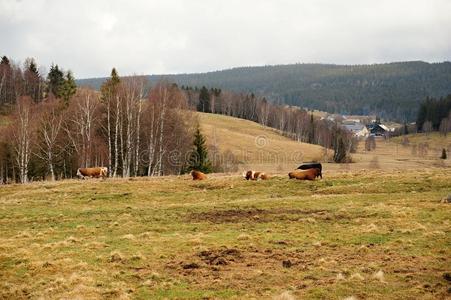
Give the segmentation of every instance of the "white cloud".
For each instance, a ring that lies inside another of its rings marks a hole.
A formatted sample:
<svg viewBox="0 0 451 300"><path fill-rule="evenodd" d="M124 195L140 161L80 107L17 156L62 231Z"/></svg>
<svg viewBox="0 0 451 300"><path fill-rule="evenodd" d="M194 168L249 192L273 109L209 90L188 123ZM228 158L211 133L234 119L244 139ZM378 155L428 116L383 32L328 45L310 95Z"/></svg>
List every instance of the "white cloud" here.
<svg viewBox="0 0 451 300"><path fill-rule="evenodd" d="M152 1L138 0L121 1L93 0L89 1L27 0L16 1L0 0L0 53L22 61L29 56L35 57L39 63L47 66L54 62L65 68L73 70L77 77L106 76L114 65L121 74L133 74L199 72L239 66L303 62L348 63L367 63L410 60L442 61L451 59L451 1L443 0L378 0L349 0L345 1L325 0L308 1L286 0L169 0Z"/></svg>

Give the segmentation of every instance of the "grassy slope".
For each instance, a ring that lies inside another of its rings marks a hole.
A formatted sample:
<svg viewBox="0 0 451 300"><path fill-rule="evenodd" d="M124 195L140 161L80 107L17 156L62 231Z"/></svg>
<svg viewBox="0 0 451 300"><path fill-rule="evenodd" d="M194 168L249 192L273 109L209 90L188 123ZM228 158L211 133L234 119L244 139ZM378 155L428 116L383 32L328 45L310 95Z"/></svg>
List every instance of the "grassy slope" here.
<svg viewBox="0 0 451 300"><path fill-rule="evenodd" d="M321 158L322 148L321 146L304 143L300 143L292 140L281 135L275 130L250 121L221 115L199 113L200 124L209 144L217 144L222 154L229 149L238 159L238 160L248 167L258 169L265 171L274 171L274 167L279 168L283 168L287 165L291 169L296 167L301 161L309 161L316 158Z"/></svg>
<svg viewBox="0 0 451 300"><path fill-rule="evenodd" d="M427 143L430 149L436 153L440 153L443 148L447 149L448 151L451 150L451 134L449 134L445 137L437 132L431 132L433 133L425 134L423 133L411 134L394 138L393 139L394 142L401 144L405 137L407 138L410 145L417 145L421 143Z"/></svg>
<svg viewBox="0 0 451 300"><path fill-rule="evenodd" d="M209 144L217 144L222 153L229 148L242 163L239 169L252 169L265 171L274 174L283 174L297 167L301 162L316 159L326 161L322 156L324 152L322 147L304 143L299 143L282 136L272 129L253 122L225 116L200 113L199 117L202 128ZM396 170L417 169L432 166L451 166L451 159L444 161L439 159L442 148L447 148L451 153L451 134L446 137L442 137L437 133L432 133L427 136L420 134L409 135L410 146L401 146L402 137L393 138L389 140L378 138L376 142L376 150L368 152L364 150L364 141L360 142L357 153L352 154L354 163L350 164L338 164L324 163L324 173L342 171L354 171L366 169L383 169ZM414 147L421 143L428 142L429 146L428 154L424 157L412 153ZM266 137L258 141L263 141L263 146L256 147L256 137ZM333 153L329 149L328 156Z"/></svg>
<svg viewBox="0 0 451 300"><path fill-rule="evenodd" d="M332 175L321 181L309 182L290 181L284 177L277 177L268 181L248 182L237 177L217 176L202 182L193 182L186 177L169 177L156 179L67 181L0 187L0 298L75 298L109 298L130 297L139 299L231 297L266 299L288 290L298 298L342 299L352 295L362 299L443 299L449 295L450 284L442 276L451 269L450 204L442 204L438 201L450 192L451 169L431 169L410 172L366 171ZM385 274L382 280L372 277L379 269Z"/></svg>

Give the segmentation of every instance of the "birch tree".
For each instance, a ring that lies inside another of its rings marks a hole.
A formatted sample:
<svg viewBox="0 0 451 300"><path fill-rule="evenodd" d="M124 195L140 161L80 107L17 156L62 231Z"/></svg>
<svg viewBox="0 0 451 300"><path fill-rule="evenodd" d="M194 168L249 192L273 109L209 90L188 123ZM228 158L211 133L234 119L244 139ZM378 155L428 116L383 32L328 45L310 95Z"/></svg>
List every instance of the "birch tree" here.
<svg viewBox="0 0 451 300"><path fill-rule="evenodd" d="M12 131L13 141L12 141L16 162L19 172L19 179L21 183L26 183L29 181L28 174L28 169L31 156L31 152L33 133L32 123L33 121L33 105L31 99L28 97L20 97L17 102L14 117L15 121L12 126Z"/></svg>
<svg viewBox="0 0 451 300"><path fill-rule="evenodd" d="M68 136L71 142L73 147L77 153L79 158L79 165L83 167L91 167L92 147L95 133L97 129L97 124L98 116L96 115L96 111L99 105L99 100L98 96L94 91L87 89L80 89L72 100L68 111L66 124L64 129Z"/></svg>
<svg viewBox="0 0 451 300"><path fill-rule="evenodd" d="M120 79L115 68L113 68L111 72L111 78L104 83L101 87L101 99L105 107L106 111L106 128L104 125L103 129L106 131L108 148L108 171L110 176L114 174L115 178L117 171L117 157L115 157L115 166L113 172L113 153L116 155L118 152L117 138L118 130L117 126L119 113L119 91ZM114 115L117 118L113 119ZM112 140L114 135L114 141Z"/></svg>
<svg viewBox="0 0 451 300"><path fill-rule="evenodd" d="M55 181L55 163L60 151L57 144L59 136L62 130L63 120L61 108L57 100L47 100L50 102L40 104L40 115L37 130L37 138L36 140L37 150L35 154L45 162L48 168L51 180Z"/></svg>

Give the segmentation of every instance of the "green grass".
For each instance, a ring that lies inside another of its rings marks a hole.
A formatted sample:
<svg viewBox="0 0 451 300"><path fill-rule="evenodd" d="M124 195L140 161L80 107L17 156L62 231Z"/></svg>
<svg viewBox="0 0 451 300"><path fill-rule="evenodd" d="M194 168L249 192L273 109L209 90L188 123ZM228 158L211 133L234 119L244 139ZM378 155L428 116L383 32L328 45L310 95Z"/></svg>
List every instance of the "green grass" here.
<svg viewBox="0 0 451 300"><path fill-rule="evenodd" d="M312 182L291 181L284 177L276 177L268 181L247 182L237 176L212 178L202 182L194 182L185 177L168 177L155 179L66 181L4 186L0 188L0 298L113 298L128 297L138 299L271 298L285 291L300 299L342 299L349 296L366 299L437 299L449 297L450 284L442 276L450 271L451 243L450 229L451 205L440 203L440 199L451 192L451 169L429 169L421 171L398 172L368 171L330 175L323 180ZM372 277L380 269L384 274L384 282ZM283 261L290 261L292 267L283 267ZM345 279L336 279L340 272Z"/></svg>

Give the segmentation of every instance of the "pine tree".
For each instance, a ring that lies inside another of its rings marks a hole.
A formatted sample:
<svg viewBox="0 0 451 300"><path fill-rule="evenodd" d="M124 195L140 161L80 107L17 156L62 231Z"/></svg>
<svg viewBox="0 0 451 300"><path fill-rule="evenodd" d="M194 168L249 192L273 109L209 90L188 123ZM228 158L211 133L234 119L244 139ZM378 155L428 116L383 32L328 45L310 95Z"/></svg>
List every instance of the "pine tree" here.
<svg viewBox="0 0 451 300"><path fill-rule="evenodd" d="M68 71L65 76L63 86L62 84L60 95L61 93L61 97L66 105L68 105L70 99L76 92L77 87L75 81L75 80L71 72L72 71Z"/></svg>
<svg viewBox="0 0 451 300"><path fill-rule="evenodd" d="M50 69L49 73L47 77L47 92L50 93L50 92L57 98L61 98L62 94L62 90L65 82L64 74L62 70L59 69L58 65L52 65Z"/></svg>
<svg viewBox="0 0 451 300"><path fill-rule="evenodd" d="M447 153L445 148L443 148L442 151L441 157L439 158L443 159L447 159Z"/></svg>
<svg viewBox="0 0 451 300"><path fill-rule="evenodd" d="M26 89L26 94L32 97L35 102L39 102L43 97L43 81L41 76L39 73L37 65L33 58L27 58L24 65L25 67L24 73L24 77Z"/></svg>
<svg viewBox="0 0 451 300"><path fill-rule="evenodd" d="M108 98L112 97L116 94L118 86L120 82L120 79L117 72L115 68L113 68L111 72L111 78L105 81L100 88L102 96L101 97L103 101L107 101L109 99Z"/></svg>
<svg viewBox="0 0 451 300"><path fill-rule="evenodd" d="M7 65L9 66L10 64L9 59L5 56L3 56L0 63L2 65Z"/></svg>
<svg viewBox="0 0 451 300"><path fill-rule="evenodd" d="M203 86L200 91L199 98L199 102L197 108L198 111L203 112L207 112L207 113L211 112L210 101L210 95L208 89L204 86Z"/></svg>
<svg viewBox="0 0 451 300"><path fill-rule="evenodd" d="M212 167L211 163L208 158L208 154L205 137L201 133L199 125L198 125L194 135L194 140L193 144L194 148L192 152L188 161L188 166L187 171L194 170L200 171L204 173L208 173L212 172Z"/></svg>
<svg viewBox="0 0 451 300"><path fill-rule="evenodd" d="M30 59L29 62L27 69L29 71L37 76L39 76L39 74L36 63L35 63L34 59Z"/></svg>
<svg viewBox="0 0 451 300"><path fill-rule="evenodd" d="M314 142L315 131L314 124L314 118L312 113L311 115L310 122L310 126L308 139L308 143L313 144Z"/></svg>

